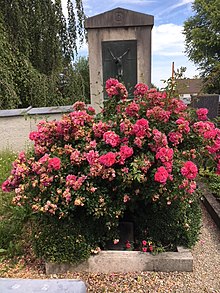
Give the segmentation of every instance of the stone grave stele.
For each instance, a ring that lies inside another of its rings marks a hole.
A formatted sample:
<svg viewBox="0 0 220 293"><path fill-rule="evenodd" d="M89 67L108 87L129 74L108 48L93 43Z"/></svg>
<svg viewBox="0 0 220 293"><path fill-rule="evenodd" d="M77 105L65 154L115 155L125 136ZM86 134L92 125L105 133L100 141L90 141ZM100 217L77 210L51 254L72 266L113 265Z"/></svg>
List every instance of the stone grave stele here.
<svg viewBox="0 0 220 293"><path fill-rule="evenodd" d="M137 12L121 8L117 8L86 19L85 23L85 27L88 33L90 80L91 103L97 112L100 112L105 96L104 86L107 79L113 77L124 83L127 88L131 93L135 85L140 82L149 85L151 84L151 31L154 24L154 16Z"/></svg>

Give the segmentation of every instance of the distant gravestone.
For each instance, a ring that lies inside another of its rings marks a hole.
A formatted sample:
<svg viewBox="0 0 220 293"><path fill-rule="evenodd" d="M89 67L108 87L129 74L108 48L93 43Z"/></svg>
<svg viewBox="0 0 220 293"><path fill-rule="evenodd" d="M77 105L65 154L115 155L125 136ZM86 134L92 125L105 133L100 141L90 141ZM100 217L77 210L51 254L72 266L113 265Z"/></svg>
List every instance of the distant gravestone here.
<svg viewBox="0 0 220 293"><path fill-rule="evenodd" d="M100 111L103 103L104 95L104 88L106 80L111 77L116 78L125 84L128 90L132 92L135 84L141 82L150 85L151 81L151 32L154 22L154 17L151 15L144 14L121 8L117 8L86 19L85 26L88 33L89 57L90 80L91 103L98 113Z"/></svg>
<svg viewBox="0 0 220 293"><path fill-rule="evenodd" d="M210 93L209 95L205 95L192 97L191 102L191 106L195 108L206 108L209 110L208 114L208 118L211 119L217 118L218 114L220 96L215 94L211 95Z"/></svg>

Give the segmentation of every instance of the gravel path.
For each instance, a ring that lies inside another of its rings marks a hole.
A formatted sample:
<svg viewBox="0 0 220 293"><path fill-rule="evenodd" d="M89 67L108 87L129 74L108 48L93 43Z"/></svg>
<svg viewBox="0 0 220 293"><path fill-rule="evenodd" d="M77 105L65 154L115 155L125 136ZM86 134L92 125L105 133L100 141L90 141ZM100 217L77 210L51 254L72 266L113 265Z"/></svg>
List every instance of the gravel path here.
<svg viewBox="0 0 220 293"><path fill-rule="evenodd" d="M205 292L220 293L220 232L203 206L202 205L203 219L203 223L201 231L200 239L192 251L194 259L194 269L192 273L185 272L181 273L174 272L174 273L149 272L122 274L98 274L78 273L62 275L51 275L50 278L67 278L82 279L88 285L88 292L100 293L103 292L122 292L136 293L140 292L147 293L159 293L163 292L172 293L170 292L196 293ZM26 278L49 278L43 272L41 267L25 266L21 263L16 266L6 271L5 264L0 265L0 276L3 277Z"/></svg>

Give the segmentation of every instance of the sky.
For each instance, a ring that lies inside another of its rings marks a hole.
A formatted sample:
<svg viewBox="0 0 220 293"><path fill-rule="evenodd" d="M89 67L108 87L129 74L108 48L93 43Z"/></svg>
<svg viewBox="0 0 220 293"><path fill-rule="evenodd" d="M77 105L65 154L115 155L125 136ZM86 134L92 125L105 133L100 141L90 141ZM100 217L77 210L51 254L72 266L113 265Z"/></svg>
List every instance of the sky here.
<svg viewBox="0 0 220 293"><path fill-rule="evenodd" d="M119 7L147 14L154 15L154 26L152 30L152 83L158 87L163 87L165 83L161 80L167 80L172 75L172 63L173 61L175 70L179 69L182 66L187 68L185 75L187 78L191 78L199 74L194 64L189 61L185 53L184 36L182 33L184 21L194 14L191 7L193 0L107 0L103 1L97 0L83 0L84 11L87 17L93 16L113 9ZM88 48L86 42L79 51L79 56L88 56ZM65 8L66 0L62 0L63 8Z"/></svg>

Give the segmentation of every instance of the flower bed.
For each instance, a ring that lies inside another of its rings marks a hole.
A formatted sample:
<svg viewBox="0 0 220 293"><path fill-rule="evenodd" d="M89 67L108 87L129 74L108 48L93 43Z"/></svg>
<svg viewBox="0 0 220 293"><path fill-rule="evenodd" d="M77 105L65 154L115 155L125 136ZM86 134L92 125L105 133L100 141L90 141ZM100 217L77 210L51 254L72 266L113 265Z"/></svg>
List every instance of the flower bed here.
<svg viewBox="0 0 220 293"><path fill-rule="evenodd" d="M135 88L133 101L127 99L128 95L126 88L114 78L106 82L106 90L109 98L105 103L102 113L95 116L94 109L81 102L74 103L74 111L65 116L59 121L41 121L38 125L38 130L30 133L30 139L34 141L34 154L28 155L21 152L13 164L11 174L2 186L3 191L15 190L14 204L25 207L35 217L32 224L33 244L37 255L49 261L62 262L75 262L88 258L92 252L105 248L107 242L118 239L118 224L127 219L133 222L135 243L141 243L150 239L158 246L170 247L180 245L190 247L196 243L200 226L200 211L196 189L197 164L202 163L206 157L219 175L220 171L220 131L212 122L207 121L207 109L192 110L178 99L170 96L169 92L159 92L155 89L149 89L145 84L138 84Z"/></svg>

